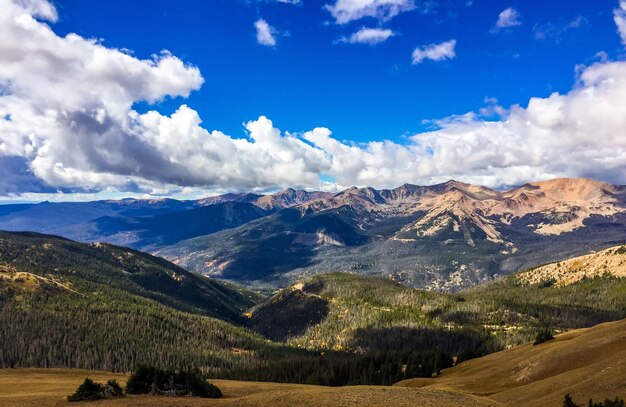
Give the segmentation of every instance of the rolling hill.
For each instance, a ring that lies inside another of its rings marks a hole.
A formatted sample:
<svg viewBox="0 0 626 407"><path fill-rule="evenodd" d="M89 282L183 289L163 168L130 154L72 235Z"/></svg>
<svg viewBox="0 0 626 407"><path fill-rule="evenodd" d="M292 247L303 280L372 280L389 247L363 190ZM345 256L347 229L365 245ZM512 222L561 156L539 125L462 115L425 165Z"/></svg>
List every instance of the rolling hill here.
<svg viewBox="0 0 626 407"><path fill-rule="evenodd" d="M267 341L233 324L242 320L241 312L256 301L256 295L234 287L190 273L162 259L128 249L102 244L83 244L52 236L29 233L15 233L1 232L0 237L0 324L3 328L0 332L0 367L69 367L116 371L128 371L142 364L149 364L174 367L192 365L208 371L225 373L257 360L247 349L261 350L274 348Z"/></svg>
<svg viewBox="0 0 626 407"><path fill-rule="evenodd" d="M256 295L238 288L191 273L164 260L141 252L105 244L82 244L54 236L25 233L0 232L0 266L4 294L14 295L21 292L56 291L66 291L82 297L97 293L99 289L118 290L131 295L154 300L169 307L184 311L218 318L235 322L241 321L241 313L255 302Z"/></svg>
<svg viewBox="0 0 626 407"><path fill-rule="evenodd" d="M223 380L210 380L221 388L225 398L214 402L221 405L246 406L267 406L279 404L334 407L355 403L368 406L388 405L407 406L526 406L549 407L562 405L563 396L568 392L579 405L585 405L590 398L597 402L607 398L626 397L626 345L626 320L601 324L591 328L573 330L556 336L553 340L534 346L530 343L511 349L463 362L442 372L438 377L409 379L397 383L392 387L374 386L322 387L318 386ZM87 376L101 382L113 378L124 384L128 375L77 369L0 369L0 402L7 405L24 406L52 406L65 405L65 396L73 391ZM147 395L143 396L127 396L123 399L103 401L97 404L115 406L180 405L181 399ZM185 405L207 405L206 399L184 399Z"/></svg>
<svg viewBox="0 0 626 407"><path fill-rule="evenodd" d="M534 346L530 343L507 350L464 362L452 368L443 371L441 375L434 379L412 379L398 383L397 386L410 387L418 387L424 389L444 389L488 397L505 405L518 406L557 406L562 404L563 396L568 392L579 405L585 405L590 398L597 402L617 397L626 398L626 319L595 326L591 328L574 330L556 336L554 340Z"/></svg>

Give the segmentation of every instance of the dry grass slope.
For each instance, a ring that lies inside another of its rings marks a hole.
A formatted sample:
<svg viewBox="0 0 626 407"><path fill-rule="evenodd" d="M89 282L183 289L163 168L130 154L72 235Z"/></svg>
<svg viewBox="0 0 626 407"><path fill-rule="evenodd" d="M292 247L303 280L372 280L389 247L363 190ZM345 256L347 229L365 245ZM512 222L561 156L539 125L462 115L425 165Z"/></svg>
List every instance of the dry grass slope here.
<svg viewBox="0 0 626 407"><path fill-rule="evenodd" d="M617 397L626 398L626 320L602 324L591 328L574 330L557 336L554 340L535 346L527 344L508 350L465 362L455 367L445 370L440 377L433 379L411 379L398 383L397 386L458 391L490 398L504 404L514 406L556 406L561 405L564 394L570 393L575 401L586 403L590 397L597 401Z"/></svg>
<svg viewBox="0 0 626 407"><path fill-rule="evenodd" d="M159 396L129 396L119 399L82 403L91 406L178 406L227 406L231 407L296 406L304 406L327 407L357 405L362 406L380 406L384 405L433 407L442 406L482 407L501 406L501 404L488 399L446 390L430 390L411 388L372 386L328 387L305 385L216 380L212 381L224 392L224 399L174 398ZM32 407L73 406L65 400L87 376L101 382L113 377L124 384L128 376L103 372L72 369L0 369L0 406Z"/></svg>
<svg viewBox="0 0 626 407"><path fill-rule="evenodd" d="M563 261L549 264L518 274L517 278L521 283L534 284L551 279L555 280L555 285L559 286L570 285L579 281L583 278L592 278L609 274L615 277L626 277L626 246L623 245L610 248L586 255L577 257Z"/></svg>

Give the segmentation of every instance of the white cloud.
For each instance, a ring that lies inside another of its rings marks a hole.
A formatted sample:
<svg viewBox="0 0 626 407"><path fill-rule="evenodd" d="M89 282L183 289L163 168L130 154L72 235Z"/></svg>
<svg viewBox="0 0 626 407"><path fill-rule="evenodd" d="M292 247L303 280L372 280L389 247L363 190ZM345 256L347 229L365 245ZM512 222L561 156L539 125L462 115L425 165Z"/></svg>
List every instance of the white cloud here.
<svg viewBox="0 0 626 407"><path fill-rule="evenodd" d="M440 61L448 59L453 59L456 55L455 50L456 44L456 40L451 40L437 44L432 44L421 47L416 47L412 54L412 64L418 64L426 60Z"/></svg>
<svg viewBox="0 0 626 407"><path fill-rule="evenodd" d="M626 47L626 1L621 1L619 7L614 10L614 19L616 26L617 24L618 31L621 37L622 42Z"/></svg>
<svg viewBox="0 0 626 407"><path fill-rule="evenodd" d="M519 13L515 8L509 7L504 10L500 13L497 22L491 32L496 32L504 28L508 28L518 26L522 24Z"/></svg>
<svg viewBox="0 0 626 407"><path fill-rule="evenodd" d="M336 0L334 4L328 4L324 6L331 14L335 19L335 23L342 24L368 17L372 17L382 21L387 21L401 13L415 9L416 7L414 0Z"/></svg>
<svg viewBox="0 0 626 407"><path fill-rule="evenodd" d="M556 44L560 42L564 34L571 30L576 30L588 22L581 16L579 16L565 24L552 23L548 23L540 25L538 24L533 27L534 40L543 40L552 39Z"/></svg>
<svg viewBox="0 0 626 407"><path fill-rule="evenodd" d="M393 31L389 29L375 28L366 28L364 27L359 30L348 37L343 37L340 42L364 44L372 45L380 43L385 41L391 37L395 35Z"/></svg>
<svg viewBox="0 0 626 407"><path fill-rule="evenodd" d="M267 46L276 46L276 38L275 36L277 32L276 29L271 26L263 19L258 19L254 24L256 30L256 34L257 42L262 45Z"/></svg>
<svg viewBox="0 0 626 407"><path fill-rule="evenodd" d="M582 69L571 92L530 99L527 107L501 108L495 98L486 98L482 114L499 119L491 122L472 112L435 121L438 129L410 137L403 143L380 141L358 144L341 141L325 128L317 128L300 135L280 132L266 116L245 124L249 137L242 139L205 129L197 112L184 104L170 116L153 111L141 114L131 108L137 100L156 101L168 96L185 96L203 84L199 70L164 52L150 60L141 60L74 34L59 38L45 23L35 20L32 13L54 20L55 14L41 2L30 2L27 8L5 0L0 1L0 105L0 194L27 197L48 196L58 190L65 192L64 197L78 190L85 198L100 190L107 194L124 192L131 195L185 193L201 190L265 189L290 186L326 189L346 185L396 186L405 182L428 184L453 178L491 186L509 185L558 176L585 176L623 184L626 173L626 62L600 62ZM453 52L431 52L431 58L448 58Z"/></svg>
<svg viewBox="0 0 626 407"><path fill-rule="evenodd" d="M621 183L626 177L626 139L622 136L626 127L626 62L602 63L587 68L572 91L564 95L556 93L547 98L531 98L527 108L513 106L502 120L493 122L484 121L472 114L457 117L452 120L438 122L442 129L413 136L405 146L390 142L371 142L364 146L347 145L332 138L328 129L317 129L304 136L332 156L332 166L329 172L341 184L388 186L409 182L423 184L444 181L451 178L492 186L520 184L524 182L561 176L583 176Z"/></svg>

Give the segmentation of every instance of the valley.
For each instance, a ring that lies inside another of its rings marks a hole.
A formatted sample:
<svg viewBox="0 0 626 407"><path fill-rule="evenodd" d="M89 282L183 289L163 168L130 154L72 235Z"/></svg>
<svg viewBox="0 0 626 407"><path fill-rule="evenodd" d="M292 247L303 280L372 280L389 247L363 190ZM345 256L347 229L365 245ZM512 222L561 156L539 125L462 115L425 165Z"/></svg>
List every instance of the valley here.
<svg viewBox="0 0 626 407"><path fill-rule="evenodd" d="M35 374L56 382L55 375L80 380L65 368L122 373L146 364L169 370L192 365L232 394L215 403L227 405L268 405L279 399L301 404L310 399L328 407L366 398L375 405L389 396L399 405L440 405L443 399L454 405L524 405L529 402L513 383L526 383L533 398L550 405L563 396L561 378L574 378L600 368L588 358L574 373L566 369L551 375L520 379L515 373L528 370L525 360L559 358L583 348L623 377L621 364L613 365L591 340L585 349L577 338L597 338L603 331L619 357L623 342L612 322L626 319L626 266L624 188L587 180L555 180L501 192L454 182L429 187L405 186L392 190L350 189L334 194L288 190L272 195L232 194L195 201L121 201L3 206L0 221L35 229L66 232L84 243L53 235L30 232L0 232L0 341L4 344L0 358L1 375ZM620 383L604 389L594 381L586 387L566 387L578 396L613 397L624 393ZM467 387L467 378L478 373L467 367L484 364L509 381L503 382L487 376L470 379L496 388ZM107 400L104 405L150 405L150 397L129 396L126 400ZM542 335L558 337L536 346L529 345Z"/></svg>
<svg viewBox="0 0 626 407"><path fill-rule="evenodd" d="M414 289L387 278L338 273L315 275L280 291L270 297L186 271L162 259L113 245L78 243L49 235L1 232L0 237L0 318L3 328L0 337L4 345L0 360L1 368L67 367L125 372L145 363L171 369L183 365L198 367L211 378L331 385L388 385L413 377L428 377L456 364L533 341L539 332L547 329L557 333L626 318L626 281L619 269L592 275L567 285L556 284L539 268L454 293L437 292ZM621 264L626 258L622 245L602 253L612 258L610 264Z"/></svg>
<svg viewBox="0 0 626 407"><path fill-rule="evenodd" d="M0 407L120 406L329 407L625 407L626 391L626 0L589 1L359 0L83 1L59 0L0 0Z"/></svg>

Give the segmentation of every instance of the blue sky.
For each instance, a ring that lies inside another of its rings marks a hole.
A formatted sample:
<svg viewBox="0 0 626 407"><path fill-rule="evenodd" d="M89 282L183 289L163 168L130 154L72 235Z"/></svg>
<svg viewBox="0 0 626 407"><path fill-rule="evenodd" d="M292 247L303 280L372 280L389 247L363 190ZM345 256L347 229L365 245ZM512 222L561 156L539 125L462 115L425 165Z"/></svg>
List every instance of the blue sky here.
<svg viewBox="0 0 626 407"><path fill-rule="evenodd" d="M77 200L130 196L191 198L231 191L273 191L287 187L338 190L354 185L386 188L408 183L427 185L453 179L498 188L558 177L587 177L618 184L626 183L626 0L573 1L503 0L219 0L153 1L0 0L0 159L0 201Z"/></svg>
<svg viewBox="0 0 626 407"><path fill-rule="evenodd" d="M220 0L175 2L163 0L138 1L110 0L106 1L56 0L60 20L53 27L60 34L75 32L85 37L101 38L106 46L131 49L137 57L145 58L164 49L198 67L205 79L204 85L187 99L178 98L155 106L162 112L171 113L183 102L197 110L208 128L222 130L234 136L244 136L242 123L265 114L281 128L302 131L318 126L328 127L340 138L356 141L379 139L399 140L403 134L412 134L425 128L423 121L477 110L483 106L485 97L496 97L503 106L527 103L529 98L569 90L575 80L575 65L592 63L601 50L613 55L623 51L612 20L615 1L598 0L514 1L475 0L470 7L465 0L433 1L428 13L416 8L384 22L368 17L344 24L336 24L330 12L323 7L332 1L303 0L299 6L269 1ZM445 41L456 38L456 57L452 60L411 65L411 53L417 46ZM338 39L351 34L362 27L384 27L398 33L383 43L372 45L336 43ZM254 24L261 17L276 29L276 46L268 47L257 44ZM509 7L518 10L522 25L491 33L500 12ZM547 39L535 39L536 31L549 31ZM567 25L581 18L578 28L566 29Z"/></svg>

